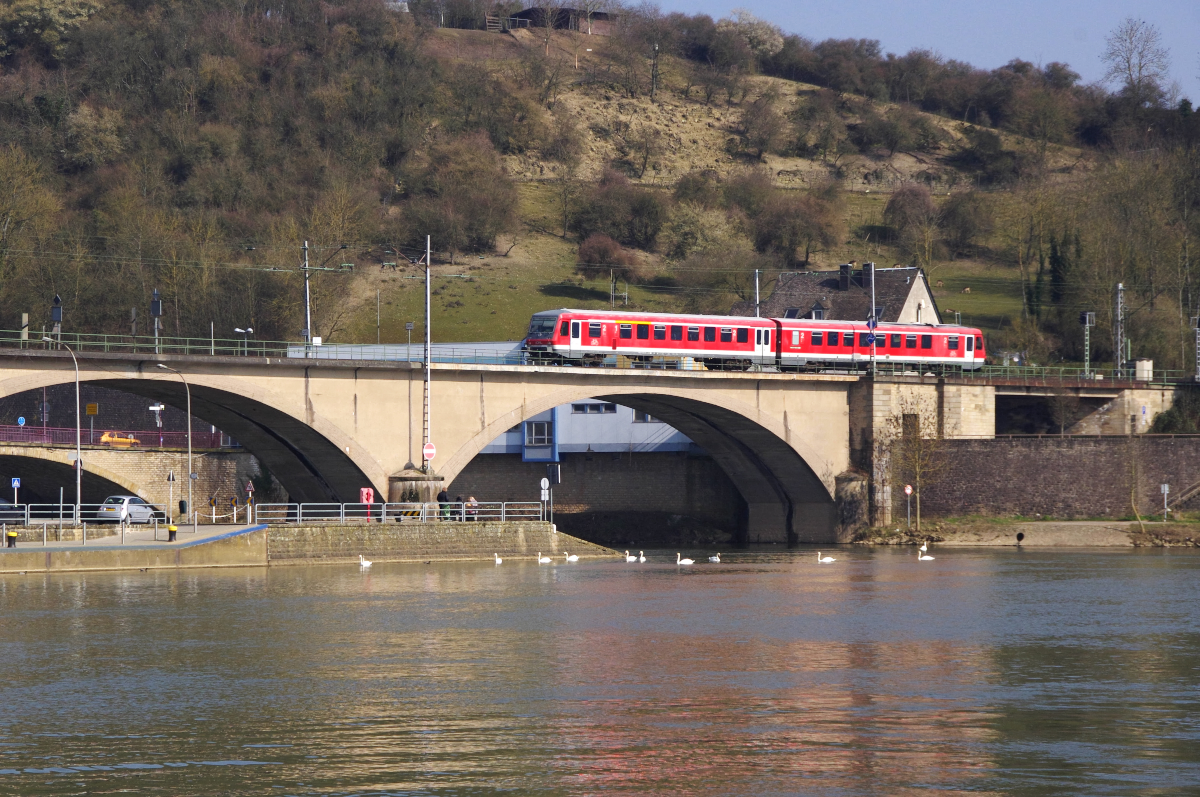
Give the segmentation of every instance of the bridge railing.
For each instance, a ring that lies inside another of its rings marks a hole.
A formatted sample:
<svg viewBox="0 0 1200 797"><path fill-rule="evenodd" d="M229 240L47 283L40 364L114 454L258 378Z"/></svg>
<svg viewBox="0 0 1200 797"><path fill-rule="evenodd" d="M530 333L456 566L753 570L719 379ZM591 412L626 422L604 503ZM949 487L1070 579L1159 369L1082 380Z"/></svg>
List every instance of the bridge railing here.
<svg viewBox="0 0 1200 797"><path fill-rule="evenodd" d="M125 431L114 429L91 429L85 426L81 431L81 441L83 445L100 446L117 449L130 449L165 448L182 449L187 447L188 435L187 431L163 431L155 430ZM76 442L76 427L53 427L9 425L0 424L0 443L20 443L56 446L74 446ZM198 431L192 430L191 441L194 448L209 449L239 447L234 440L222 432Z"/></svg>
<svg viewBox="0 0 1200 797"><path fill-rule="evenodd" d="M539 521L545 518L544 505L538 502L521 502L393 503L265 503L255 506L255 522L268 524L355 523L369 522L498 521Z"/></svg>

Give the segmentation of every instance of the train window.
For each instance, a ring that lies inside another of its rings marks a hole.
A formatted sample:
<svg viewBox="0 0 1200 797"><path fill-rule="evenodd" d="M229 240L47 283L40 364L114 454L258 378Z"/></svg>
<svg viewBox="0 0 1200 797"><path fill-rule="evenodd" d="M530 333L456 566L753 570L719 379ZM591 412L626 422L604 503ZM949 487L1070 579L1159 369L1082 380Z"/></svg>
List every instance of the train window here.
<svg viewBox="0 0 1200 797"><path fill-rule="evenodd" d="M589 336L593 338L597 338L601 337L602 331L602 324L598 322L589 322Z"/></svg>
<svg viewBox="0 0 1200 797"><path fill-rule="evenodd" d="M723 342L728 343L733 341L733 332L732 328L720 328L720 341Z"/></svg>
<svg viewBox="0 0 1200 797"><path fill-rule="evenodd" d="M869 347L871 344L868 342L869 332L859 332L859 346L865 348Z"/></svg>
<svg viewBox="0 0 1200 797"><path fill-rule="evenodd" d="M921 349L932 349L932 335L921 335Z"/></svg>
<svg viewBox="0 0 1200 797"><path fill-rule="evenodd" d="M916 348L917 344L917 336L914 334L910 334L905 336L905 348L911 349Z"/></svg>
<svg viewBox="0 0 1200 797"><path fill-rule="evenodd" d="M890 335L890 344L891 348L901 348L901 334L894 333Z"/></svg>
<svg viewBox="0 0 1200 797"><path fill-rule="evenodd" d="M771 334L770 330L764 330L764 337L763 341L764 345L770 345L771 339Z"/></svg>
<svg viewBox="0 0 1200 797"><path fill-rule="evenodd" d="M982 337L976 335L975 339L976 345L976 351L984 351L984 343Z"/></svg>
<svg viewBox="0 0 1200 797"><path fill-rule="evenodd" d="M839 345L839 336L837 332L832 332L832 331L827 334L827 344L832 347L835 347Z"/></svg>
<svg viewBox="0 0 1200 797"><path fill-rule="evenodd" d="M823 331L813 331L811 335L811 341L812 345L817 346L824 345L824 335Z"/></svg>
<svg viewBox="0 0 1200 797"><path fill-rule="evenodd" d="M619 337L623 339L632 339L632 324L619 324Z"/></svg>
<svg viewBox="0 0 1200 797"><path fill-rule="evenodd" d="M654 334L653 336L655 340L666 340L666 325L654 325Z"/></svg>
<svg viewBox="0 0 1200 797"><path fill-rule="evenodd" d="M650 324L638 324L636 334L637 339L649 339L650 328Z"/></svg>
<svg viewBox="0 0 1200 797"><path fill-rule="evenodd" d="M887 348L887 335L885 334L876 332L875 335L876 340L875 344L876 348Z"/></svg>
<svg viewBox="0 0 1200 797"><path fill-rule="evenodd" d="M569 333L570 322L565 320L561 323L560 334L563 337L568 337Z"/></svg>
<svg viewBox="0 0 1200 797"><path fill-rule="evenodd" d="M949 350L953 351L957 351L959 348L959 336L953 335L948 336L948 346Z"/></svg>
<svg viewBox="0 0 1200 797"><path fill-rule="evenodd" d="M844 332L843 335L843 345L848 347L852 347L854 343L854 332Z"/></svg>
<svg viewBox="0 0 1200 797"><path fill-rule="evenodd" d="M708 342L714 342L716 339L716 327L704 327L704 340Z"/></svg>
<svg viewBox="0 0 1200 797"><path fill-rule="evenodd" d="M700 338L700 328L697 326L689 326L687 330L687 339L690 341L698 341Z"/></svg>
<svg viewBox="0 0 1200 797"><path fill-rule="evenodd" d="M744 328L737 328L737 343L748 343L748 329Z"/></svg>
<svg viewBox="0 0 1200 797"><path fill-rule="evenodd" d="M673 325L670 330L671 336L671 340L675 340L679 341L683 340L683 326Z"/></svg>
<svg viewBox="0 0 1200 797"><path fill-rule="evenodd" d="M968 352L973 351L973 346L974 340L972 336L967 336L965 340L965 347Z"/></svg>

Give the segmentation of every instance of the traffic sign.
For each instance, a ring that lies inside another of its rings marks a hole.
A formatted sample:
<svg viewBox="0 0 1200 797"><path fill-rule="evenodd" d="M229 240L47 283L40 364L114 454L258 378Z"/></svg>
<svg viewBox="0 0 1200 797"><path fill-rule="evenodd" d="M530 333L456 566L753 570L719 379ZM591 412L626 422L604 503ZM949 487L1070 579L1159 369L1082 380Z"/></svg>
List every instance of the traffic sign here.
<svg viewBox="0 0 1200 797"><path fill-rule="evenodd" d="M11 485L13 489L18 489L21 485L21 479L18 477L13 477L11 480Z"/></svg>
<svg viewBox="0 0 1200 797"><path fill-rule="evenodd" d="M550 484L548 478L544 477L540 480L540 488L544 491L549 489Z"/></svg>
<svg viewBox="0 0 1200 797"><path fill-rule="evenodd" d="M876 337L873 333L869 333L866 339L867 345L874 345L876 342Z"/></svg>
<svg viewBox="0 0 1200 797"><path fill-rule="evenodd" d="M26 423L26 419L22 416L18 418L18 425L23 427Z"/></svg>
<svg viewBox="0 0 1200 797"><path fill-rule="evenodd" d="M244 490L248 493L253 493L255 488L252 481L248 481Z"/></svg>
<svg viewBox="0 0 1200 797"><path fill-rule="evenodd" d="M544 488L541 492L541 502L545 502L549 501L549 490Z"/></svg>
<svg viewBox="0 0 1200 797"><path fill-rule="evenodd" d="M906 495L911 495L913 491L913 489L911 485L905 485L904 491Z"/></svg>
<svg viewBox="0 0 1200 797"><path fill-rule="evenodd" d="M423 457L426 461L430 461L434 459L436 455L436 447L432 442L428 442L422 448Z"/></svg>
<svg viewBox="0 0 1200 797"><path fill-rule="evenodd" d="M873 330L876 328L877 324L876 318L872 317L867 320L867 325L868 329Z"/></svg>
<svg viewBox="0 0 1200 797"><path fill-rule="evenodd" d="M174 476L173 471L168 472L167 482L172 483L176 481L176 480Z"/></svg>
<svg viewBox="0 0 1200 797"><path fill-rule="evenodd" d="M98 415L98 403L87 403L86 406L86 415L90 416L94 416Z"/></svg>

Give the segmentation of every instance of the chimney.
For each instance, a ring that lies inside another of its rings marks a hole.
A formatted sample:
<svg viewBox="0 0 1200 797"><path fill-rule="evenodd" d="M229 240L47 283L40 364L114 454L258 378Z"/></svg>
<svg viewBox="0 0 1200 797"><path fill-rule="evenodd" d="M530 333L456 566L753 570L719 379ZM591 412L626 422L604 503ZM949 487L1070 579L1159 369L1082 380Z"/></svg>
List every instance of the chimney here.
<svg viewBox="0 0 1200 797"><path fill-rule="evenodd" d="M845 291L849 290L852 270L852 264L842 264L839 268L840 273L839 288L841 291Z"/></svg>

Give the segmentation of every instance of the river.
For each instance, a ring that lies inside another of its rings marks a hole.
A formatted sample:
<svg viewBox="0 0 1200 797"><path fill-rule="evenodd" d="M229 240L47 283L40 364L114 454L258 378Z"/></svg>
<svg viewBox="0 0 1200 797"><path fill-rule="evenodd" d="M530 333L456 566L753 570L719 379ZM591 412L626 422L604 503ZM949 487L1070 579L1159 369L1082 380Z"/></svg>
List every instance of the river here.
<svg viewBox="0 0 1200 797"><path fill-rule="evenodd" d="M918 562L910 548L841 548L833 564L817 564L815 550L724 552L722 563L676 567L674 551L653 552L650 562L378 564L364 573L357 566L0 576L0 794L280 795L705 794L734 795L905 795L909 794L1100 795L1199 793L1200 783L1200 554L1178 550L933 549L934 562Z"/></svg>

